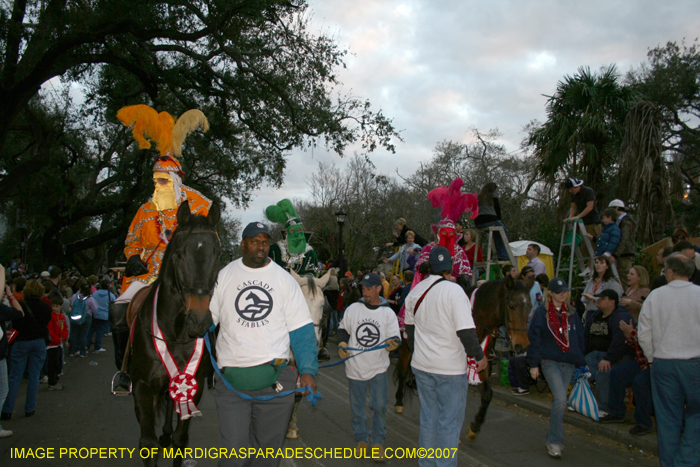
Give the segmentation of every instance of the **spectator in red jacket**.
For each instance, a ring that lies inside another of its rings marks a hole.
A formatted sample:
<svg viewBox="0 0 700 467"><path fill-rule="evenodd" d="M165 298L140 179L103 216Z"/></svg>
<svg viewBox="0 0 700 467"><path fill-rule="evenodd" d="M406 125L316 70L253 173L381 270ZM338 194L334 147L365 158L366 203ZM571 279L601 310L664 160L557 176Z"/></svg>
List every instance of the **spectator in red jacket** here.
<svg viewBox="0 0 700 467"><path fill-rule="evenodd" d="M47 346L47 355L48 391L64 390L64 386L58 383L60 373L61 373L63 360L62 353L62 345L68 338L69 330L67 321L65 316L62 312L63 301L62 297L57 295L51 299L52 305L52 311L51 320L48 324L50 342Z"/></svg>

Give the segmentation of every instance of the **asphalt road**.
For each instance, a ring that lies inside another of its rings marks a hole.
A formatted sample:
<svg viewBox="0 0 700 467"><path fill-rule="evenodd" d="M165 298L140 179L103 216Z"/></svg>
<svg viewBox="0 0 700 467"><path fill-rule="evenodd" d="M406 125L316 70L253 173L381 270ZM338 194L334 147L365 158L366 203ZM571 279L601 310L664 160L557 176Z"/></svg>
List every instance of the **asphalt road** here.
<svg viewBox="0 0 700 467"><path fill-rule="evenodd" d="M109 392L109 383L114 370L111 341L107 339L107 352L89 354L88 358L68 357L61 383L66 386L65 391L49 392L45 383L40 386L35 417L25 418L23 407L26 382L22 386L13 418L1 424L16 433L11 437L0 440L0 465L4 467L25 466L141 466L138 447L139 430L131 397L114 397ZM341 365L320 371L317 381L323 399L315 409L304 400L299 410L299 425L302 435L299 440L287 440L284 446L305 454L309 448L320 457L284 459L281 465L299 467L348 466L375 465L371 459L331 459L330 454L342 453L342 448L354 448L347 384L344 369ZM548 424L548 418L494 400L479 438L474 442L466 441L462 433L462 444L457 453L460 466L538 466L559 465L563 461L549 458L544 445ZM656 460L647 458L637 450L566 425L564 460L568 466L630 466L641 467L659 465ZM419 401L417 397L406 403L404 415L396 415L391 406L387 424L388 435L384 445L398 451L399 456L407 449L417 448L419 424ZM207 449L218 447L218 419L213 394L208 390L199 406L204 416L194 419L190 426L190 447ZM465 429L478 407L478 392L471 391L468 399ZM384 464L390 466L417 466L417 460L392 458ZM53 458L16 458L17 449L39 457L52 451ZM217 465L215 459L196 459L196 467ZM94 454L85 458L76 458L77 453L85 455L91 447ZM393 386L390 382L390 406L394 403ZM109 456L109 447L117 458L100 458L100 447L102 456ZM161 459L159 465L170 465L171 461ZM71 448L76 453L70 458Z"/></svg>

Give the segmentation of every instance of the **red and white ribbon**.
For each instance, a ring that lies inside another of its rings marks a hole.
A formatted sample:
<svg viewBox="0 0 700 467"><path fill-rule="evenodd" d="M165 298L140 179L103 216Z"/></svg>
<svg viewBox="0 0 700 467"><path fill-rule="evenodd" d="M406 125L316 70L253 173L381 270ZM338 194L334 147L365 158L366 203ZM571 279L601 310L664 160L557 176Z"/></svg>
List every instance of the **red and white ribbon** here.
<svg viewBox="0 0 700 467"><path fill-rule="evenodd" d="M180 420L186 420L193 416L202 416L193 399L199 389L195 376L203 355L204 339L198 337L195 341L195 347L182 372L168 348L167 344L157 322L157 305L159 290L159 285L154 295L153 306L152 329L154 346L170 378L169 393L174 402L176 411L180 416Z"/></svg>

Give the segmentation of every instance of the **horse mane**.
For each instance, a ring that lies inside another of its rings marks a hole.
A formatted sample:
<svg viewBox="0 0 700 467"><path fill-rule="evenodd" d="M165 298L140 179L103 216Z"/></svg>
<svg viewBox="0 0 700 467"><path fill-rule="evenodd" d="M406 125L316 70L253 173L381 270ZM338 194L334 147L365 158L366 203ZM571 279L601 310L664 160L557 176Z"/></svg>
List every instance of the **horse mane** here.
<svg viewBox="0 0 700 467"><path fill-rule="evenodd" d="M307 285L309 289L309 292L312 298L315 298L317 293L316 280L314 276L310 274L309 274L305 276L307 280Z"/></svg>

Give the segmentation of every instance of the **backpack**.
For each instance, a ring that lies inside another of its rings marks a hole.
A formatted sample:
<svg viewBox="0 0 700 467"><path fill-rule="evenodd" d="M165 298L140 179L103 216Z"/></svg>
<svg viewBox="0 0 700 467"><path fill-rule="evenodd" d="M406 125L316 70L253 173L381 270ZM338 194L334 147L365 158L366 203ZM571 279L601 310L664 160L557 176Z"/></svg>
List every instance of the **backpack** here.
<svg viewBox="0 0 700 467"><path fill-rule="evenodd" d="M82 325L85 321L87 313L87 309L86 304L87 297L83 297L80 295L78 295L71 308L70 313L70 317L71 323L78 325Z"/></svg>

